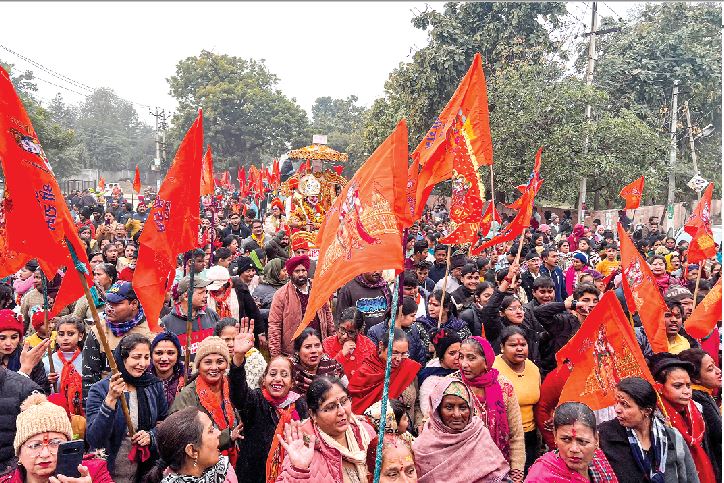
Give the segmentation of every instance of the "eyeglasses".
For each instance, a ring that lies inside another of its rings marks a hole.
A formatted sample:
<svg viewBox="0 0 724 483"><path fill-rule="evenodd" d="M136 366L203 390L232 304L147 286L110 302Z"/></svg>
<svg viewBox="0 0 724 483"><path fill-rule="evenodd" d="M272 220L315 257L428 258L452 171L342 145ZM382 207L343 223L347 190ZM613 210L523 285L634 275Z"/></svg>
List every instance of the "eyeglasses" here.
<svg viewBox="0 0 724 483"><path fill-rule="evenodd" d="M48 440L47 438L42 441L36 441L25 444L25 447L29 452L32 456L38 456L42 451L42 447L47 447L51 454L57 454L59 446L65 441L61 439L56 438Z"/></svg>
<svg viewBox="0 0 724 483"><path fill-rule="evenodd" d="M409 358L410 354L409 352L404 352L402 353L393 351L391 354L392 359L393 358L397 358L404 359Z"/></svg>
<svg viewBox="0 0 724 483"><path fill-rule="evenodd" d="M320 409L321 412L326 413L330 413L338 410L338 408L345 409L347 405L351 404L351 399L347 396L342 396L339 400L326 405Z"/></svg>
<svg viewBox="0 0 724 483"><path fill-rule="evenodd" d="M355 338L359 332L359 331L355 329L349 330L342 328L344 327L339 327L338 330L339 334L348 336L352 338Z"/></svg>
<svg viewBox="0 0 724 483"><path fill-rule="evenodd" d="M524 312L524 308L521 306L518 306L514 307L509 307L505 309L505 311L518 312Z"/></svg>

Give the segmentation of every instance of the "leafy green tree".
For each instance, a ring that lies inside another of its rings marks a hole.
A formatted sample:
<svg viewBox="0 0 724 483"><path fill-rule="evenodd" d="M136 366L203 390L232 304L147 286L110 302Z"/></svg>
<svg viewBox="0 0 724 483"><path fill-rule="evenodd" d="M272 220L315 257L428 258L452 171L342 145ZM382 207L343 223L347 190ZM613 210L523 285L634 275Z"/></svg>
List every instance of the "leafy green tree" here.
<svg viewBox="0 0 724 483"><path fill-rule="evenodd" d="M348 153L350 158L345 168L346 174L350 175L354 173L366 159L369 154L365 149L362 133L364 128L366 109L356 104L358 100L357 96L352 95L344 99L334 99L328 96L317 98L312 108L312 119L311 129L313 133L328 135L328 142L329 146L339 151Z"/></svg>
<svg viewBox="0 0 724 483"><path fill-rule="evenodd" d="M178 108L172 120L171 138L179 142L197 114L199 108L203 108L204 120L205 142L211 144L214 154L215 166L222 168L239 165L258 164L262 159L266 162L285 153L292 148L307 144L309 140L309 123L306 112L293 99L289 99L276 87L279 81L278 77L269 71L264 62L203 51L199 56L189 57L178 62L175 75L168 79L171 95L178 100Z"/></svg>

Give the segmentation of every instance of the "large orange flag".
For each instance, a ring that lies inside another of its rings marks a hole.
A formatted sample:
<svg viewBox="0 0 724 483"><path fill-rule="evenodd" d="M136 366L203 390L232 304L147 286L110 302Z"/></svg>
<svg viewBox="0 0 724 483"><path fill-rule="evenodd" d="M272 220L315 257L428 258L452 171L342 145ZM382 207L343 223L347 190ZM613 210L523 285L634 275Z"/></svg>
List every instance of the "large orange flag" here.
<svg viewBox="0 0 724 483"><path fill-rule="evenodd" d="M207 144L207 149L204 155L202 163L201 180L200 195L205 196L214 193L215 188L213 172L213 159L211 146Z"/></svg>
<svg viewBox="0 0 724 483"><path fill-rule="evenodd" d="M640 204L644 187L644 176L642 176L624 187L620 192L620 196L625 200L626 203L625 210L634 210L638 208Z"/></svg>
<svg viewBox="0 0 724 483"><path fill-rule="evenodd" d="M428 132L412 154L413 159L417 158L421 169L417 182L415 219L420 217L431 191L436 184L453 176L453 158L454 154L449 142L449 134L457 119L463 120L465 143L475 166L485 166L493 164L493 149L489 123L488 101L481 55L477 53L470 68L460 83L454 94Z"/></svg>
<svg viewBox="0 0 724 483"><path fill-rule="evenodd" d="M615 405L615 386L624 377L641 377L653 384L654 382L637 342L633 329L626 317L614 292L610 291L603 294L601 299L569 342L555 354L559 366L567 362L574 367L562 391L559 403L575 401L585 403L594 411Z"/></svg>
<svg viewBox="0 0 724 483"><path fill-rule="evenodd" d="M535 190L531 189L525 192L519 199L520 205L520 209L513 220L493 238L472 249L470 253L474 255L481 253L486 248L502 243L513 240L522 234L525 229L530 226L535 194Z"/></svg>
<svg viewBox="0 0 724 483"><path fill-rule="evenodd" d="M704 298L694 309L692 313L684 323L684 327L687 333L694 338L701 339L707 337L722 318L722 280L720 279Z"/></svg>
<svg viewBox="0 0 724 483"><path fill-rule="evenodd" d="M82 296L83 292L79 277L74 273L73 263L68 250L68 242L74 247L82 263L88 268L88 260L69 211L51 167L25 109L12 84L8 73L0 66L0 160L5 179L5 192L2 204L4 220L0 220L0 236L2 240L0 255L0 276L11 275L32 258L37 258L42 269L48 278L53 278L60 267L66 267L72 271L64 279L52 311L56 314L61 308L61 303L67 304Z"/></svg>
<svg viewBox="0 0 724 483"><path fill-rule="evenodd" d="M713 257L716 255L717 251L716 244L711 234L711 229L709 226L702 224L698 228L689 245L687 253L687 261L690 263L698 263Z"/></svg>
<svg viewBox="0 0 724 483"><path fill-rule="evenodd" d="M693 212L685 224L684 229L690 236L694 237L696 234L700 226L706 226L711 232L711 204L714 184L710 183L704 191L702 196Z"/></svg>
<svg viewBox="0 0 724 483"><path fill-rule="evenodd" d="M133 185L133 190L138 194L140 194L141 188L140 172L139 169L138 165L136 165L134 178Z"/></svg>
<svg viewBox="0 0 724 483"><path fill-rule="evenodd" d="M408 145L408 132L405 120L401 120L393 132L373 153L344 187L327 214L319 231L316 242L321 250L305 315L294 336L298 335L338 288L363 272L387 269L403 270L404 262L401 234L402 225L401 216L395 209L398 199L406 200Z"/></svg>
<svg viewBox="0 0 724 483"><path fill-rule="evenodd" d="M152 331L159 331L158 319L164 300L164 296L174 278L170 275L176 267L176 257L181 253L195 248L197 244L200 219L199 209L200 185L203 151L203 130L202 113L199 109L199 114L180 145L170 168L155 199L139 241L140 246L138 256L137 267L134 274L133 285Z"/></svg>
<svg viewBox="0 0 724 483"><path fill-rule="evenodd" d="M654 279L650 267L636 249L632 241L619 222L618 231L620 246L621 264L623 275L623 287L630 313L638 312L643 327L654 353L668 351L668 341L664 321L664 314L667 310L666 305Z"/></svg>

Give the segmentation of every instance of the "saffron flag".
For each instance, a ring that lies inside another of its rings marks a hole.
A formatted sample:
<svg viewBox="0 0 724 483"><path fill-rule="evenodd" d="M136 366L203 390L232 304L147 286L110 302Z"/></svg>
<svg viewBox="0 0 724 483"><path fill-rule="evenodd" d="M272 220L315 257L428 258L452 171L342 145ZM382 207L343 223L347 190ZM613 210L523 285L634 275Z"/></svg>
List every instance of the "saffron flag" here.
<svg viewBox="0 0 724 483"><path fill-rule="evenodd" d="M164 296L173 279L172 273L176 267L176 258L178 254L195 248L197 244L200 219L199 209L200 183L203 153L203 130L202 113L200 109L198 115L182 141L150 211L139 242L140 246L133 282L134 289L143 308L150 327L152 331L159 331L158 319L164 300Z"/></svg>
<svg viewBox="0 0 724 483"><path fill-rule="evenodd" d="M225 170L222 174L220 182L221 187L228 190L234 189L233 188L228 170Z"/></svg>
<svg viewBox="0 0 724 483"><path fill-rule="evenodd" d="M513 220L493 238L472 249L470 253L476 255L480 253L486 248L502 243L513 240L522 234L526 228L530 226L535 193L532 189L525 192L520 199L520 209Z"/></svg>
<svg viewBox="0 0 724 483"><path fill-rule="evenodd" d="M722 282L721 277L714 286L703 299L701 303L697 304L692 313L684 324L684 328L689 335L697 339L701 339L707 337L716 326L718 321L722 319Z"/></svg>
<svg viewBox="0 0 724 483"><path fill-rule="evenodd" d="M5 179L5 191L2 206L3 217L0 221L0 238L2 242L0 253L0 277L11 275L32 258L37 258L44 274L51 280L62 266L75 271L68 249L68 243L73 246L81 262L88 268L88 259L57 181L26 111L12 84L8 73L0 66L0 160ZM66 305L82 296L83 292L79 277L70 271L69 276L64 278L50 315L55 315Z"/></svg>
<svg viewBox="0 0 724 483"><path fill-rule="evenodd" d="M240 189L239 187L240 198L245 198L248 194L247 182L246 177L245 167L242 166L237 169L237 180L239 183Z"/></svg>
<svg viewBox="0 0 724 483"><path fill-rule="evenodd" d="M711 182L704 191L700 200L693 212L685 224L684 229L690 236L694 237L696 234L700 226L704 226L711 230L711 203L714 185Z"/></svg>
<svg viewBox="0 0 724 483"><path fill-rule="evenodd" d="M493 164L493 149L489 123L488 101L481 55L477 52L471 66L451 98L426 135L412 154L413 159L417 158L421 168L417 184L415 218L420 218L431 191L436 184L453 176L453 158L454 154L449 142L449 133L458 119L463 121L463 139L475 167Z"/></svg>
<svg viewBox="0 0 724 483"><path fill-rule="evenodd" d="M618 233L620 244L620 250L623 288L630 314L638 311L638 313L652 349L655 353L668 351L668 341L664 321L664 314L667 309L665 303L656 283L650 268L637 250L632 241L619 222L618 227Z"/></svg>
<svg viewBox="0 0 724 483"><path fill-rule="evenodd" d="M638 344L632 327L625 315L614 292L610 291L605 293L570 341L555 354L559 367L567 361L572 367L572 371L563 388L559 403L575 401L584 403L594 411L615 405L615 387L620 380L627 377L639 377L647 379L653 386L654 382Z"/></svg>
<svg viewBox="0 0 724 483"><path fill-rule="evenodd" d="M401 120L390 136L378 147L344 187L327 213L316 239L316 243L320 248L320 255L304 318L296 330L294 337L300 334L337 289L361 273L370 271L387 269L404 270L404 256L401 238L402 214L395 211L398 199L406 200L408 145L408 134L406 120Z"/></svg>
<svg viewBox="0 0 724 483"><path fill-rule="evenodd" d="M543 147L541 145L536 153L535 158L534 168L531 174L527 183L516 187L523 194L527 189L531 188L537 193L541 186L543 181L540 176L540 170L542 162L542 154Z"/></svg>
<svg viewBox="0 0 724 483"><path fill-rule="evenodd" d="M478 222L482 216L483 208L484 189L479 176L477 163L474 155L468 147L470 143L470 129L465 127L469 124L469 118L465 120L458 117L448 134L453 158L452 189L450 211L450 219L455 223Z"/></svg>
<svg viewBox="0 0 724 483"><path fill-rule="evenodd" d="M620 196L626 201L625 210L636 210L640 205L644 187L644 176L640 177L624 187L620 192Z"/></svg>
<svg viewBox="0 0 724 483"><path fill-rule="evenodd" d="M202 162L201 180L200 195L203 196L213 194L215 189L215 185L213 173L213 160L212 149L210 145L207 145L206 153L204 154Z"/></svg>
<svg viewBox="0 0 724 483"><path fill-rule="evenodd" d="M502 223L500 216L496 209L494 200L491 200L488 205L480 223L480 232L484 235L490 231L493 222Z"/></svg>
<svg viewBox="0 0 724 483"><path fill-rule="evenodd" d="M104 178L102 176L99 178L98 187L99 191L103 191L105 188L106 183Z"/></svg>
<svg viewBox="0 0 724 483"><path fill-rule="evenodd" d="M408 169L408 179L406 189L406 210L404 210L404 217L400 211L399 213L404 226L408 227L412 225L416 219L415 215L416 205L416 194L418 182L418 178L420 169L419 161L419 157L414 157ZM341 174L341 170L338 174Z"/></svg>
<svg viewBox="0 0 724 483"><path fill-rule="evenodd" d="M710 227L706 225L702 224L698 228L689 245L687 253L687 263L698 263L713 257L717 254L717 249L716 244L711 234Z"/></svg>
<svg viewBox="0 0 724 483"><path fill-rule="evenodd" d="M138 165L136 165L135 173L134 177L133 186L133 190L138 194L140 194L141 188L140 172L139 169Z"/></svg>
<svg viewBox="0 0 724 483"><path fill-rule="evenodd" d="M278 159L274 159L272 169L272 187L274 190L278 190L280 186L281 182L280 167Z"/></svg>

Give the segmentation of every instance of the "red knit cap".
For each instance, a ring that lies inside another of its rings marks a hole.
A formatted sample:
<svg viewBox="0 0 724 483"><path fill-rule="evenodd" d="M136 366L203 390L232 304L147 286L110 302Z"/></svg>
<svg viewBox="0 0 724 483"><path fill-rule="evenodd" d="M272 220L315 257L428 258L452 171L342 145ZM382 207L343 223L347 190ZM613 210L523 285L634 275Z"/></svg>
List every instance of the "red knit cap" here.
<svg viewBox="0 0 724 483"><path fill-rule="evenodd" d="M6 309L0 309L0 332L10 330L17 331L20 335L22 338L24 334L24 326L22 321L16 315L12 310Z"/></svg>
<svg viewBox="0 0 724 483"><path fill-rule="evenodd" d="M33 314L31 319L31 323L33 327L36 331L36 333L39 329L44 323L44 313L46 313L42 310L38 310Z"/></svg>

